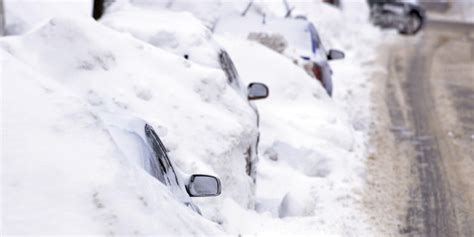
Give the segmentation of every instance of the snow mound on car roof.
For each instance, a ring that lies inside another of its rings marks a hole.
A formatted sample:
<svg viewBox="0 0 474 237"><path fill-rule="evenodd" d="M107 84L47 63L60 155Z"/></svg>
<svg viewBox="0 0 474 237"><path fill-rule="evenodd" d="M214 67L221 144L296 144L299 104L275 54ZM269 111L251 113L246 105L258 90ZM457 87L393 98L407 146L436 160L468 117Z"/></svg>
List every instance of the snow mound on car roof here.
<svg viewBox="0 0 474 237"><path fill-rule="evenodd" d="M0 56L2 67L2 157L2 233L12 235L68 235L72 234L131 235L212 235L221 233L217 225L202 218L174 199L166 187L156 181L141 169L128 163L115 145L101 121L92 108L72 91L20 62L0 48Z"/></svg>
<svg viewBox="0 0 474 237"><path fill-rule="evenodd" d="M243 206L252 205L253 185L251 179L245 173L245 152L251 144L251 138L255 133L255 114L238 93L229 86L224 73L220 70L205 68L138 40L127 34L120 33L89 19L54 18L43 26L25 35L2 39L0 45L24 63L52 78L83 98L97 110L112 113L126 113L142 118L154 126L170 152L170 156L181 169L188 173L206 173L219 175L223 185L223 196L210 199L209 204L219 204L223 198L230 197Z"/></svg>
<svg viewBox="0 0 474 237"><path fill-rule="evenodd" d="M185 11L191 13L204 23L208 28L212 28L213 25L218 17L223 14L232 13L239 13L244 10L249 2L248 0L234 0L230 1L214 0L199 1L193 0L179 0L167 1L145 0L118 0L113 3L110 9L111 11L122 8L124 6L131 5L142 8L151 9L163 9L175 11Z"/></svg>
<svg viewBox="0 0 474 237"><path fill-rule="evenodd" d="M213 41L211 32L196 18L190 12L175 12L156 8L152 9L140 8L127 5L121 9L104 15L100 22L112 28L122 32L127 32L139 39L180 56L187 56L189 60L200 64L216 68L220 67L216 60L220 49L217 44L207 43Z"/></svg>
<svg viewBox="0 0 474 237"><path fill-rule="evenodd" d="M87 0L60 1L42 0L3 0L5 25L6 35L16 35L25 33L41 25L52 17L54 16L83 17L92 17L92 9L93 1Z"/></svg>

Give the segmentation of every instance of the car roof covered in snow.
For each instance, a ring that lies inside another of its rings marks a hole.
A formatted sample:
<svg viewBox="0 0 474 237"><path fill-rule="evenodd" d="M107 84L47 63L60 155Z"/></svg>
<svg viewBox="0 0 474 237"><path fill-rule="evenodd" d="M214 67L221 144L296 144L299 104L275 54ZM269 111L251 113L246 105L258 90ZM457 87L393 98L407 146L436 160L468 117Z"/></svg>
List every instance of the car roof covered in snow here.
<svg viewBox="0 0 474 237"><path fill-rule="evenodd" d="M179 12L156 8L148 9L127 5L120 9L106 14L102 18L100 22L116 30L129 33L135 37L152 45L173 53L182 57L187 56L189 60L202 65L219 68L219 65L217 60L220 49L219 45L213 40L211 31L204 26L201 21L188 12Z"/></svg>

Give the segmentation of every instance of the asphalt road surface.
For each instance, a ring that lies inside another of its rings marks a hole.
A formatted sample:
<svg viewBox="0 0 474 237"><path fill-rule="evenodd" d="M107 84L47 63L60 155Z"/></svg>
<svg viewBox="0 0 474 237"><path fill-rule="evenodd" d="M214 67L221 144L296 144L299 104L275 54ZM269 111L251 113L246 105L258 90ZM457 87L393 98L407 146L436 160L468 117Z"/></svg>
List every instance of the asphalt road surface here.
<svg viewBox="0 0 474 237"><path fill-rule="evenodd" d="M378 90L373 96L379 105L376 110L378 122L373 137L377 150L368 160L369 172L366 206L371 210L375 222L386 236L426 236L430 237L445 236L474 236L474 25L433 21L428 23L424 32L415 37L403 37L383 49L382 60L387 67L386 74L379 75Z"/></svg>

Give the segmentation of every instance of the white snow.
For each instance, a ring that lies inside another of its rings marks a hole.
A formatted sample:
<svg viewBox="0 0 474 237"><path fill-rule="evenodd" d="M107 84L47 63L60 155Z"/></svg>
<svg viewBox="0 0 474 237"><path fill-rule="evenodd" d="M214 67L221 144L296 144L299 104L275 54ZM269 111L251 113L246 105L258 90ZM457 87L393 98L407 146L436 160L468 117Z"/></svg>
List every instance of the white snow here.
<svg viewBox="0 0 474 237"><path fill-rule="evenodd" d="M270 87L271 95L266 101L257 102L261 117L261 154L257 180L257 211L269 214L273 217L292 217L292 220L279 225L278 233L294 233L293 225L300 225L302 229L295 233L310 233L316 235L361 236L376 235L368 224L360 204L365 178L364 162L366 158L368 133L370 125L370 83L368 79L371 71L377 69L375 64L376 46L382 35L365 21L368 14L365 4L345 3L347 11L341 12L329 6L314 3L295 1L295 12L305 15L314 22L327 49L331 46L341 49L346 52L346 59L331 64L333 69L334 100L327 99L318 82L308 76L288 59L256 43L237 40L226 34L221 41L236 61L236 65L244 80L252 81L258 78ZM250 233L273 233L274 229L267 229L255 226ZM266 9L276 9L276 3L268 3ZM307 225L309 220L312 225L317 225L316 231Z"/></svg>
<svg viewBox="0 0 474 237"><path fill-rule="evenodd" d="M221 15L240 13L248 1L210 1L203 4L181 0L169 4L163 1L133 1L123 0L113 6L100 23L80 16L49 18L58 14L31 14L31 20L16 20L18 27L10 27L12 33L23 35L1 38L0 45L2 65L2 232L14 234L111 234L217 235L226 234L239 235L377 236L368 224L360 203L364 183L367 140L371 119L369 98L371 87L368 78L371 70L375 70L375 48L382 35L367 23L368 14L365 3L343 2L346 9L342 12L318 2L289 1L296 6L294 14L304 14L314 22L327 49L334 47L346 52L346 60L332 63L334 90L333 99L328 97L320 84L289 59L254 42L220 35L217 40L230 54L244 82L265 82L270 88L270 98L256 102L260 115L260 160L258 164L256 194L250 178L246 175L244 154L256 133L255 114L241 95L228 84L225 75L213 60L220 44L214 44L211 32L203 26L212 27ZM174 199L166 188L137 166L127 162L117 148L97 115L103 112L127 114L144 119L155 127L178 167L187 173L206 173L220 176L223 187L222 197L195 199L205 215L199 216ZM265 12L274 18L284 14L281 2L257 1L251 13ZM178 55L191 54L190 61ZM24 15L10 11L20 17Z"/></svg>
<svg viewBox="0 0 474 237"><path fill-rule="evenodd" d="M15 35L22 34L39 26L52 17L58 16L77 17L92 17L92 0L3 0L4 4L5 18L5 27L7 35Z"/></svg>
<svg viewBox="0 0 474 237"><path fill-rule="evenodd" d="M161 184L142 170L126 161L117 148L92 107L71 90L15 59L0 48L0 57L2 65L2 171L1 175L2 185L2 234L17 235L41 235L100 234L104 235L183 234L195 233L204 235L221 233L217 225L202 218L172 198L168 190Z"/></svg>
<svg viewBox="0 0 474 237"><path fill-rule="evenodd" d="M126 32L139 39L152 45L180 56L189 55L189 60L209 67L220 68L218 61L218 53L220 49L213 41L211 32L196 18L190 12L173 12L168 10L139 8L131 5L125 5L120 9L104 15L100 22L108 26L121 32Z"/></svg>
<svg viewBox="0 0 474 237"><path fill-rule="evenodd" d="M202 173L217 174L221 179L223 186L223 193L222 197L206 199L210 205L218 205L224 199L230 197L244 207L253 201L252 181L245 173L245 152L250 145L252 134L256 134L255 116L252 110L236 91L228 83L223 71L199 66L128 36L109 29L90 19L53 18L44 26L23 36L4 38L0 44L2 48L36 71L56 81L84 99L97 110L113 113L127 113L145 119L157 128L173 159L181 169L188 173ZM42 145L55 146L46 139L43 139ZM206 213L206 205L201 205L203 212Z"/></svg>
<svg viewBox="0 0 474 237"><path fill-rule="evenodd" d="M350 122L345 114L326 94L318 82L309 76L289 59L270 50L256 43L222 39L223 44L230 52L243 79L251 81L259 79L271 88L271 97L257 103L260 114L261 139L260 144L260 160L257 172L257 211L261 213L269 212L272 218L285 217L303 217L300 221L294 220L293 224L299 223L305 231L310 229L305 223L310 219L312 223L318 223L315 232L303 232L307 233L334 234L343 235L349 232L363 233L363 219L354 219L360 214L353 204L360 198L353 193L354 189L360 190L363 184L363 157L354 158L359 151L353 151L355 143L354 131ZM269 229L255 229L256 233L268 233ZM293 227L289 226L288 234Z"/></svg>
<svg viewBox="0 0 474 237"><path fill-rule="evenodd" d="M427 12L428 19L447 21L462 22L474 24L474 2L469 0L461 0L459 1L453 1L449 3L450 5L449 9L445 12L437 12L433 11L431 12Z"/></svg>

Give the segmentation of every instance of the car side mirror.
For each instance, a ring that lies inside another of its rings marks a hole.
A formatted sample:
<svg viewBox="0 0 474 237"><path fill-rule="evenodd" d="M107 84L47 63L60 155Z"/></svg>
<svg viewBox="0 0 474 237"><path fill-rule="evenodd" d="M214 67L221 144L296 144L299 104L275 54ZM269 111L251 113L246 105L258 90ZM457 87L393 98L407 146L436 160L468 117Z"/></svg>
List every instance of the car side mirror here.
<svg viewBox="0 0 474 237"><path fill-rule="evenodd" d="M248 100L264 99L264 98L268 97L269 93L269 88L265 85L266 84L254 82L249 84L247 89L248 93Z"/></svg>
<svg viewBox="0 0 474 237"><path fill-rule="evenodd" d="M216 177L208 175L196 174L195 174L190 177L188 185L186 185L186 189L188 193L191 197L200 197L217 196L221 194L221 185L220 180Z"/></svg>
<svg viewBox="0 0 474 237"><path fill-rule="evenodd" d="M328 60L334 60L341 59L345 58L345 56L344 52L338 50L332 49L330 50L329 51L329 52L327 56L328 58Z"/></svg>

